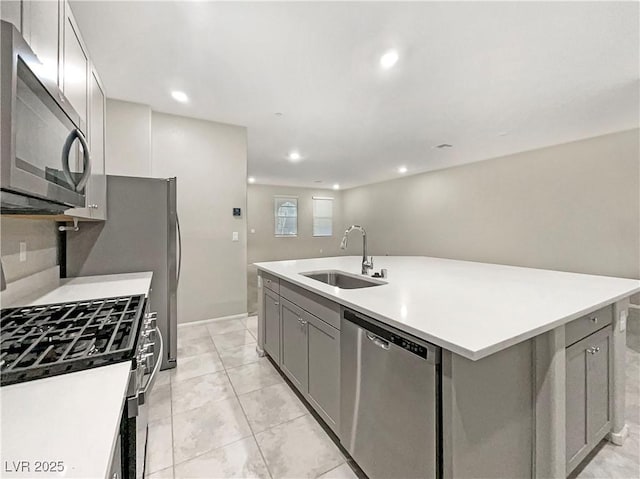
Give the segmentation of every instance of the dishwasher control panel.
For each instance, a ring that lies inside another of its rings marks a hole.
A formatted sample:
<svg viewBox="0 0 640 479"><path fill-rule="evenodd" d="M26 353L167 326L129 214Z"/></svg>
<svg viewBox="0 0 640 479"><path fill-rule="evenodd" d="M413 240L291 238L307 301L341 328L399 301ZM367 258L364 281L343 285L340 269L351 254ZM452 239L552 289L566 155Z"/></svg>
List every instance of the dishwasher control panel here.
<svg viewBox="0 0 640 479"><path fill-rule="evenodd" d="M434 354L434 347L430 348L411 339L406 335L401 335L389 329L381 327L370 320L366 319L359 314L349 310L344 310L344 319L352 322L376 336L374 337L369 335L371 340L378 340L388 345L390 343L414 354L424 359L438 360L438 356Z"/></svg>
<svg viewBox="0 0 640 479"><path fill-rule="evenodd" d="M403 337L396 335L392 333L389 333L389 341L396 345L421 357L426 359L428 354L428 350L423 346L407 339Z"/></svg>

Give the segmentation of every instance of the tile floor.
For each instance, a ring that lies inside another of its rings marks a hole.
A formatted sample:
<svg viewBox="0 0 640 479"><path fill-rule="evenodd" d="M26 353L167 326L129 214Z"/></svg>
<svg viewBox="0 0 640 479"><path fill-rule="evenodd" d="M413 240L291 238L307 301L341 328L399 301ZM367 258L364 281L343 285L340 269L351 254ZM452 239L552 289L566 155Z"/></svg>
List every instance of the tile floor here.
<svg viewBox="0 0 640 479"><path fill-rule="evenodd" d="M256 353L257 317L240 320L224 320L178 328L178 367L174 370L161 372L151 397L147 470L149 479L172 478L298 478L353 479L357 477L348 465L344 456L266 358L259 358Z"/></svg>
<svg viewBox="0 0 640 479"><path fill-rule="evenodd" d="M178 348L179 366L174 370L161 372L151 398L147 467L149 479L172 478L296 478L353 479L357 477L340 451L266 358L259 358L256 353L257 317L240 320L221 320L202 325L182 327L178 331ZM630 331L628 338L627 365L627 401L629 437L622 448L605 442L574 472L573 477L594 479L615 478L640 478L640 331Z"/></svg>

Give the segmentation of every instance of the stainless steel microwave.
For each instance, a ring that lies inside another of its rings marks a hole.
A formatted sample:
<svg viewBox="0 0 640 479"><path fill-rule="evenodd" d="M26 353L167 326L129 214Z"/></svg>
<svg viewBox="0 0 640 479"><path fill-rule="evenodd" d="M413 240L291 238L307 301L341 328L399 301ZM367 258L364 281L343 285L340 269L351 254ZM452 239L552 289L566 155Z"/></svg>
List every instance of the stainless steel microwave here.
<svg viewBox="0 0 640 479"><path fill-rule="evenodd" d="M68 208L85 206L85 186L91 171L89 151L83 132L86 128L81 116L74 110L57 84L57 78L50 78L44 71L40 62L16 28L3 20L0 25L0 161L0 184L2 200L2 214L21 213L32 214L36 213L53 214L61 213Z"/></svg>

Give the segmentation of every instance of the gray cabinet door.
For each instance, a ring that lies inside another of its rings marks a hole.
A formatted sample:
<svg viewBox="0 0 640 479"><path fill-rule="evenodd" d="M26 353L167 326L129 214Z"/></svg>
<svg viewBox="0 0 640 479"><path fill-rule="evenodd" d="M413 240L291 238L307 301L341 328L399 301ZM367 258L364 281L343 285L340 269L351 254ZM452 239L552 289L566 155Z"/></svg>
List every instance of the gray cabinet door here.
<svg viewBox="0 0 640 479"><path fill-rule="evenodd" d="M266 351L277 364L280 364L280 340L281 330L280 309L279 296L267 289L263 289L263 307L265 328L264 345Z"/></svg>
<svg viewBox="0 0 640 479"><path fill-rule="evenodd" d="M90 210L90 214L92 219L107 220L107 199L105 165L105 113L106 97L102 85L96 70L92 67L90 73L90 91L89 139L88 137L91 156L91 162L92 166L90 179L87 188L87 205Z"/></svg>
<svg viewBox="0 0 640 479"><path fill-rule="evenodd" d="M306 395L308 383L308 356L307 327L308 319L304 319L307 313L297 306L281 297L281 311L282 337L281 360L281 367L283 371L302 393Z"/></svg>
<svg viewBox="0 0 640 479"><path fill-rule="evenodd" d="M567 475L571 472L603 438L610 429L611 393L611 365L610 350L611 328L607 327L590 335L566 349L566 447Z"/></svg>
<svg viewBox="0 0 640 479"><path fill-rule="evenodd" d="M340 389L340 331L334 328L323 321L309 314L308 317L308 399L314 408L337 435L339 429Z"/></svg>
<svg viewBox="0 0 640 479"><path fill-rule="evenodd" d="M604 434L610 429L610 386L609 382L610 374L610 359L609 348L610 334L598 337L597 333L591 342L586 354L587 362L587 432L591 442L599 442Z"/></svg>
<svg viewBox="0 0 640 479"><path fill-rule="evenodd" d="M588 441L586 420L587 416L587 388L586 381L587 367L586 348L580 341L566 350L566 450L567 472L573 469L580 461L586 452Z"/></svg>

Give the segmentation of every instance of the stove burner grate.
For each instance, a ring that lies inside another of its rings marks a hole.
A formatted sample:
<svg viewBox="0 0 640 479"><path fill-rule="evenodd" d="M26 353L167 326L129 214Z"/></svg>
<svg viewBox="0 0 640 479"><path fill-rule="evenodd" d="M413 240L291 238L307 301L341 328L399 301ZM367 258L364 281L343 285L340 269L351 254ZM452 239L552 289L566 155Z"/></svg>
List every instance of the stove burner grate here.
<svg viewBox="0 0 640 479"><path fill-rule="evenodd" d="M0 385L7 385L32 379L104 365L132 358L145 304L144 295L37 306L2 309L0 320Z"/></svg>

